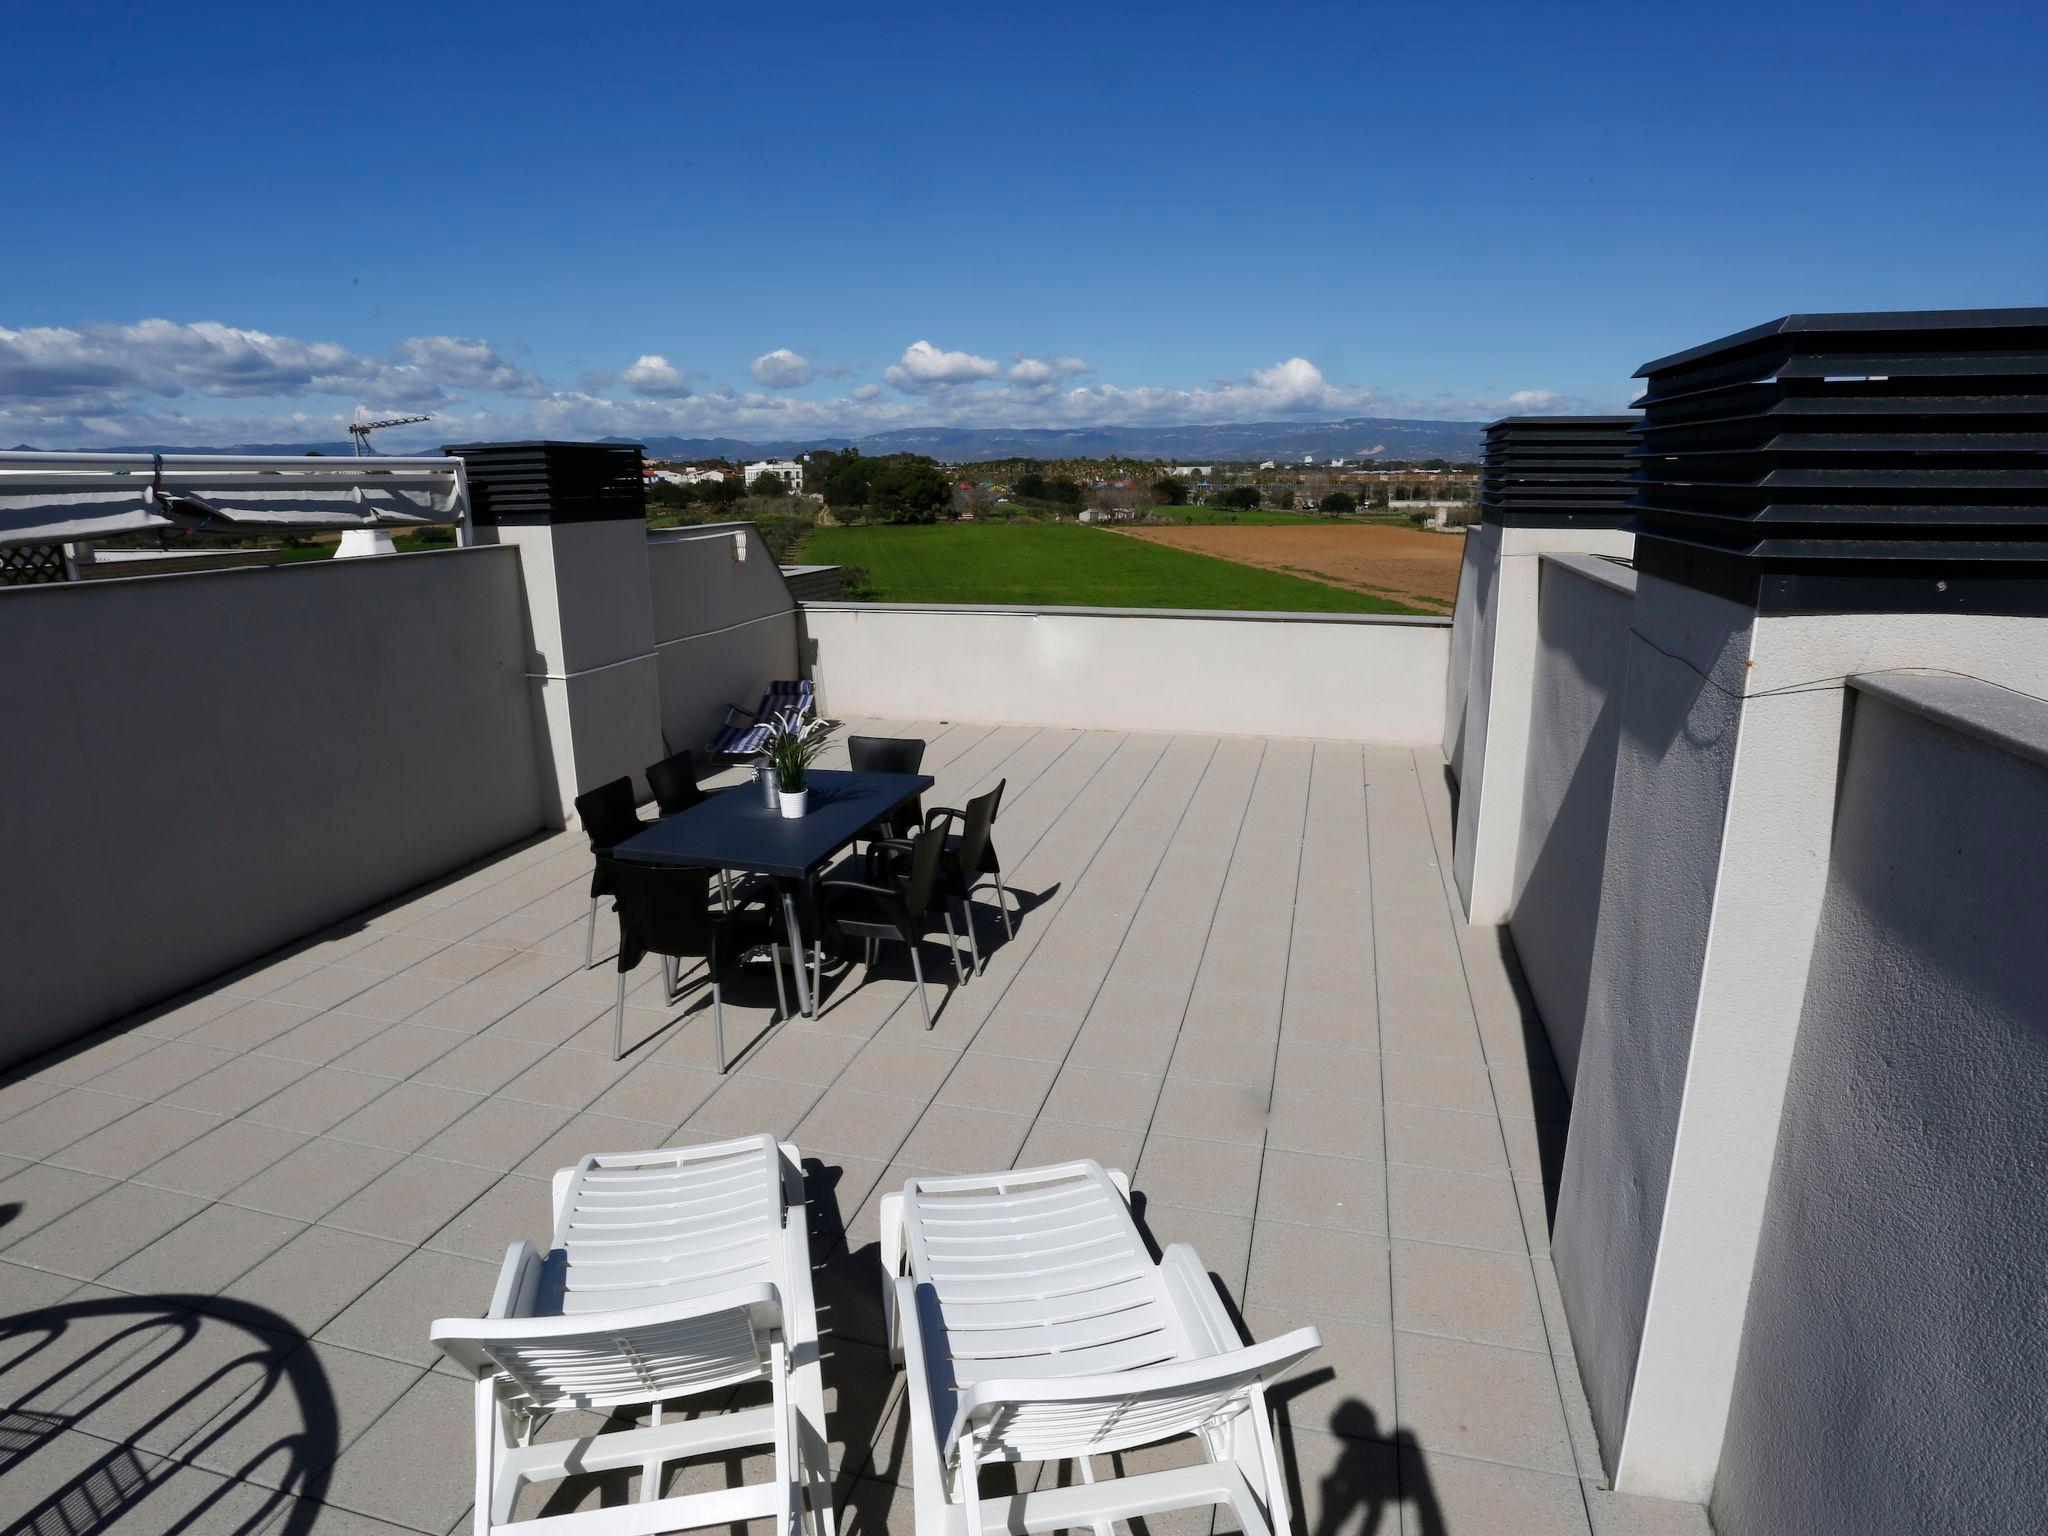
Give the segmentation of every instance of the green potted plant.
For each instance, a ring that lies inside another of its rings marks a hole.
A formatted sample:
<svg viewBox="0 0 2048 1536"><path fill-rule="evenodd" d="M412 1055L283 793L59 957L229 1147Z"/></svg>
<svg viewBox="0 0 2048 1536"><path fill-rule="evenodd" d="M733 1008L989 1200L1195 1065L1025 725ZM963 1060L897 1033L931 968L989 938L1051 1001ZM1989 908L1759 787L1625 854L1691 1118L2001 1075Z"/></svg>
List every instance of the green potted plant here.
<svg viewBox="0 0 2048 1536"><path fill-rule="evenodd" d="M808 709L776 714L763 751L773 770L782 817L799 818L807 812L808 767L825 750L832 723L811 717Z"/></svg>

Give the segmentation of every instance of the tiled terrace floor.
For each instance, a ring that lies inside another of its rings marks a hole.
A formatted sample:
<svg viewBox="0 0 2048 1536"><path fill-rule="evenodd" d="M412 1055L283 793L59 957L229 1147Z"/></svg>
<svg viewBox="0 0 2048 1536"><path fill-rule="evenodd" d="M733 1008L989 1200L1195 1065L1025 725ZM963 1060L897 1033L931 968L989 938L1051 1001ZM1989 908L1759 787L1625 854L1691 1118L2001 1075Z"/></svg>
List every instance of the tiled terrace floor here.
<svg viewBox="0 0 2048 1536"><path fill-rule="evenodd" d="M721 1080L701 989L664 1009L651 961L632 995L626 1061L610 1061L612 968L579 969L588 857L573 834L516 848L16 1072L0 1097L0 1514L38 1530L443 1531L468 1528L472 1454L468 1389L426 1344L431 1317L482 1311L507 1242L547 1236L548 1174L581 1153L765 1130L796 1139L808 1161L845 1530L909 1531L910 1499L894 1487L903 1434L875 1307L875 1203L911 1169L967 1170L1088 1155L1131 1171L1155 1240L1193 1242L1258 1336L1314 1322L1326 1347L1281 1394L1298 1529L1308 1533L1705 1531L1700 1511L1606 1493L1547 1257L1544 1168L1561 1147L1566 1102L1495 932L1464 927L1447 886L1449 803L1437 754L1287 740L1189 738L911 722L860 722L865 729L928 737L940 804L1008 780L997 841L1025 908L1013 943L981 908L986 974L950 996L927 1034L899 951L865 987L839 981L821 1019L771 1031ZM745 1041L768 1024L762 978L735 987L727 1037Z"/></svg>

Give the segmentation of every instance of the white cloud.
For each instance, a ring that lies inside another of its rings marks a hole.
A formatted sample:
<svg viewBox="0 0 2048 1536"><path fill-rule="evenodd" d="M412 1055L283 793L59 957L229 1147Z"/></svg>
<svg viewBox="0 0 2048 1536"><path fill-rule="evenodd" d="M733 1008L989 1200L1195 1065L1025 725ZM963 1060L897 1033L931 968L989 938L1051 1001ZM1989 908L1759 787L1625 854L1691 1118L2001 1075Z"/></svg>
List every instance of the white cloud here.
<svg viewBox="0 0 2048 1536"><path fill-rule="evenodd" d="M867 381L824 400L788 394L805 369L810 383L842 373L781 347L755 360L749 389L707 383L694 392L684 370L652 352L617 372L586 375L580 386L542 379L487 341L441 335L405 338L380 354L212 322L146 320L132 325L0 328L0 445L189 444L338 441L356 405L382 413L432 409L433 424L389 432L380 442L398 451L467 438L732 435L757 440L849 435L909 426L1090 427L1372 416L1480 420L1512 413L1613 410L1609 404L1532 386L1494 395L1425 397L1335 384L1310 360L1297 356L1197 387L1124 386L1098 379L1083 359L1014 352L1008 364L919 341L883 374L889 386Z"/></svg>
<svg viewBox="0 0 2048 1536"><path fill-rule="evenodd" d="M919 394L996 377L1001 371L997 361L961 351L944 351L921 339L907 347L898 362L885 369L884 378L897 389L906 393Z"/></svg>
<svg viewBox="0 0 2048 1536"><path fill-rule="evenodd" d="M666 358L657 354L643 354L636 362L620 372L618 379L637 395L655 399L671 399L685 397L691 392L682 372L670 364Z"/></svg>
<svg viewBox="0 0 2048 1536"><path fill-rule="evenodd" d="M1043 388L1053 385L1070 376L1094 373L1094 369L1083 360L1076 357L1057 358L1048 360L1029 355L1019 355L1009 368L1007 376L1013 383L1034 388Z"/></svg>
<svg viewBox="0 0 2048 1536"><path fill-rule="evenodd" d="M750 373L757 382L770 388L783 389L797 388L812 381L816 371L810 361L787 347L773 350L755 359L750 366Z"/></svg>
<svg viewBox="0 0 2048 1536"><path fill-rule="evenodd" d="M432 405L449 399L454 388L536 396L545 389L536 375L513 364L486 341L446 336L413 337L397 343L386 358L359 355L336 343L311 341L212 322L183 323L151 318L131 325L0 329L0 397L31 397L45 401L98 395L109 401L140 396L174 397L190 394L214 398L278 398L310 393L373 398L392 406Z"/></svg>
<svg viewBox="0 0 2048 1536"><path fill-rule="evenodd" d="M547 391L537 375L514 364L484 340L446 336L430 336L405 339L392 350L404 365L417 368L447 387L535 397Z"/></svg>

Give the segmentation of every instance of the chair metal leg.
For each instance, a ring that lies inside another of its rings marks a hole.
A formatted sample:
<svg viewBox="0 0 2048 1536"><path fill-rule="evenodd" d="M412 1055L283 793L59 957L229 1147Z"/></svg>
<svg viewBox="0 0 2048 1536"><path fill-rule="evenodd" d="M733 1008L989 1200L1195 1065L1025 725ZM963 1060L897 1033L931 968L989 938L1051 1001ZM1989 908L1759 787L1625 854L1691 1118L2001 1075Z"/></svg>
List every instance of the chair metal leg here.
<svg viewBox="0 0 2048 1536"><path fill-rule="evenodd" d="M790 1016L788 1003L782 971L784 960L784 952L781 946L771 944L771 956L778 1003L777 1022L785 1022Z"/></svg>
<svg viewBox="0 0 2048 1536"><path fill-rule="evenodd" d="M954 972L956 986L964 984L958 952L958 940L953 925L950 909L942 905L942 919L948 938L948 946Z"/></svg>
<svg viewBox="0 0 2048 1536"><path fill-rule="evenodd" d="M811 974L811 988L812 1010L810 1016L815 1020L821 995L822 957L822 931L814 936L812 951Z"/></svg>
<svg viewBox="0 0 2048 1536"><path fill-rule="evenodd" d="M599 897L593 896L590 902L586 931L586 945L583 966L586 970L592 967L594 938L594 926L598 909Z"/></svg>
<svg viewBox="0 0 2048 1536"><path fill-rule="evenodd" d="M930 1031L933 1027L933 1022L926 995L917 940L912 939L908 946L926 1029Z"/></svg>
<svg viewBox="0 0 2048 1536"><path fill-rule="evenodd" d="M782 893L785 928L794 962L793 969L799 1011L815 1018L813 994L809 992L802 957L801 930L797 915L793 893L786 886Z"/></svg>
<svg viewBox="0 0 2048 1536"><path fill-rule="evenodd" d="M617 979L615 1010L614 1047L614 1061L622 1059L623 1023L623 1013L625 997L625 971L619 970Z"/></svg>
<svg viewBox="0 0 2048 1536"><path fill-rule="evenodd" d="M1013 940L1014 934L1007 903L1007 894L1000 874L993 877L998 894L999 911L1002 915L1007 938Z"/></svg>
<svg viewBox="0 0 2048 1536"><path fill-rule="evenodd" d="M971 904L964 896L960 901L961 918L966 934L970 951L971 971L976 976L982 975L982 963L978 948L978 944Z"/></svg>
<svg viewBox="0 0 2048 1536"><path fill-rule="evenodd" d="M715 935L711 942L710 976L714 1014L715 1053L718 1072L722 1074L727 1070L723 1041L722 996L719 969L719 958L717 941Z"/></svg>
<svg viewBox="0 0 2048 1536"><path fill-rule="evenodd" d="M679 987L679 964L676 957L664 955L662 959L663 976L666 989L666 1001L672 1004L675 1000Z"/></svg>

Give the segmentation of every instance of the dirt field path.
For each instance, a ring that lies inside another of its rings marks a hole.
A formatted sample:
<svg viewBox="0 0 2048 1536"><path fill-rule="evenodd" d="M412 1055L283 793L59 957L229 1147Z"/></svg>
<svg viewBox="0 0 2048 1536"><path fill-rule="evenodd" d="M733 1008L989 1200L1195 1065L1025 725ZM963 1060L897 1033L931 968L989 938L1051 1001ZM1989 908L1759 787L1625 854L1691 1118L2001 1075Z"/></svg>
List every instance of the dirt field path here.
<svg viewBox="0 0 2048 1536"><path fill-rule="evenodd" d="M1388 597L1428 611L1449 613L1454 599L1464 540L1456 535L1384 526L1313 525L1301 527L1261 526L1196 526L1116 530L1133 537L1261 568L1298 575L1348 589Z"/></svg>

